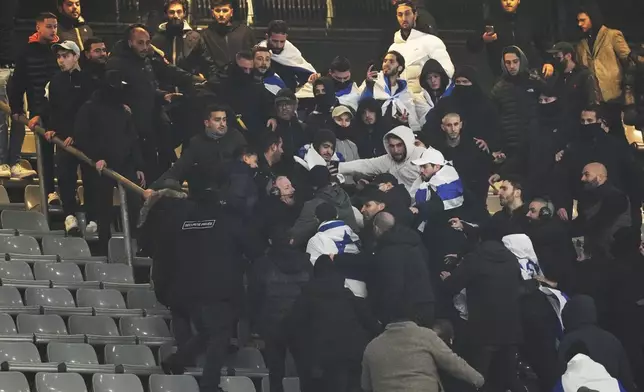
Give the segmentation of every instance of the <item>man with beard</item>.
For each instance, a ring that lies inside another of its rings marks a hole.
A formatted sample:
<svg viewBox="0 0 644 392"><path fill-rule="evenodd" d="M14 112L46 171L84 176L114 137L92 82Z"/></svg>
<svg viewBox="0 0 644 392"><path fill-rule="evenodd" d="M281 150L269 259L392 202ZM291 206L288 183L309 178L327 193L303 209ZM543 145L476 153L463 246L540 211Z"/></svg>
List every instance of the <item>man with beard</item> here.
<svg viewBox="0 0 644 392"><path fill-rule="evenodd" d="M538 127L531 129L519 146L516 154L511 155L499 170L500 175L494 176L489 180L492 185L498 178L510 175L522 177L528 194L532 195L541 194L549 195L556 191L552 182L556 162L553 155L565 148L567 144L573 140L574 136L573 127L569 122L563 110L561 100L551 94L540 94L539 99Z"/></svg>
<svg viewBox="0 0 644 392"><path fill-rule="evenodd" d="M284 158L281 165L283 171L292 171L293 157L301 147L312 141L312 134L307 126L297 118L296 113L298 102L294 93L289 88L282 88L277 94L275 98L275 107L277 126L274 132L282 138L284 145Z"/></svg>
<svg viewBox="0 0 644 392"><path fill-rule="evenodd" d="M496 8L501 8L492 13L492 17L487 19L467 41L468 50L477 53L485 49L492 74L496 76L502 75L503 67L499 68L498 60L507 46L516 46L525 51L528 62L534 66L538 66L546 77L550 77L554 70L545 51L550 48L553 43L547 39L547 26L543 19L528 12L527 8L521 7L521 0L496 0ZM524 7L530 7L527 3Z"/></svg>
<svg viewBox="0 0 644 392"><path fill-rule="evenodd" d="M488 179L493 167L493 158L490 153L480 149L476 142L475 138L464 136L469 134L465 129L461 116L457 113L448 113L443 117L441 127L444 134L443 138L437 143L432 143L432 146L444 154L446 160L453 162L454 166L462 178L464 186L469 190L474 198L471 202L481 206L485 206L489 188Z"/></svg>
<svg viewBox="0 0 644 392"><path fill-rule="evenodd" d="M267 47L255 46L252 51L253 55L253 65L255 77L262 81L266 89L274 95L275 95L282 89L286 87L284 82L271 68L271 52Z"/></svg>
<svg viewBox="0 0 644 392"><path fill-rule="evenodd" d="M383 136L383 143L388 153L385 155L374 158L339 163L331 162L331 166L337 166L339 174L354 175L358 174L368 177L375 176L379 174L388 173L392 174L408 191L413 198L416 190L412 187L419 177L418 169L411 161L420 157L426 148L416 146L413 132L410 128L403 126L398 126Z"/></svg>
<svg viewBox="0 0 644 392"><path fill-rule="evenodd" d="M366 79L361 87L362 93L361 99L370 98L374 98L382 103L383 118L388 126L393 127L397 125L407 125L414 131L421 131L421 126L417 114L416 104L414 98L407 81L401 76L405 69L406 65L406 60L399 52L393 51L389 51L385 56L382 63L382 72L373 71L373 65L368 70Z"/></svg>
<svg viewBox="0 0 644 392"><path fill-rule="evenodd" d="M314 110L308 114L305 121L308 126L315 130L324 129L331 129L333 126L333 122L331 114L334 107L338 104L338 100L335 95L335 89L334 84L331 78L326 76L317 79L312 83L313 87L313 93L315 105Z"/></svg>
<svg viewBox="0 0 644 392"><path fill-rule="evenodd" d="M108 54L105 42L102 38L97 37L93 37L86 40L84 43L85 48L81 57L80 63L83 71L88 73L96 83L103 80L105 75L106 65L108 58Z"/></svg>
<svg viewBox="0 0 644 392"><path fill-rule="evenodd" d="M74 121L79 108L87 101L99 85L92 80L91 76L80 68L79 61L81 54L79 47L72 41L66 41L53 45L61 72L55 75L49 84L49 108L50 118L45 138L49 142L54 135L63 140L66 146L73 145L75 136ZM65 215L65 229L68 234L80 234L76 214L79 208L76 198L77 172L81 162L76 158L62 149L57 149L56 154L57 165L56 170L59 191ZM87 173L88 165L81 165L82 172L87 196L93 192L90 176L94 173ZM94 232L97 227L93 213L96 212L89 208L87 231ZM87 206L93 206L93 199L90 203L91 197L87 197Z"/></svg>
<svg viewBox="0 0 644 392"><path fill-rule="evenodd" d="M577 59L574 46L566 42L559 42L549 51L554 57L555 63L557 82L556 86L558 94L565 108L566 116L571 119L570 124L576 123L580 112L585 107L599 104L601 97L597 80L591 71L586 67L577 63Z"/></svg>
<svg viewBox="0 0 644 392"><path fill-rule="evenodd" d="M107 62L106 70L119 70L127 82L126 90L125 103L131 110L136 129L139 136L140 149L145 163L144 171L148 180L153 181L169 168L176 157L171 140L169 127L162 121L162 109L159 101L165 101L170 103L179 95L159 89L159 84L175 86L179 87L181 91L191 91L193 87L193 82L201 79L167 63L152 50L150 35L144 26L136 24L131 26L126 30L124 39L116 43L114 49Z"/></svg>
<svg viewBox="0 0 644 392"><path fill-rule="evenodd" d="M375 98L365 98L360 101L357 112L353 139L358 147L359 155L364 158L371 158L380 156L386 154L382 141L383 136L387 131L382 116L381 104Z"/></svg>
<svg viewBox="0 0 644 392"><path fill-rule="evenodd" d="M204 53L206 63L210 59L219 70L228 64L235 60L236 54L241 51L247 51L252 49L256 42L252 29L233 20L234 12L232 0L210 0L212 16L214 21L209 24L208 28L201 32L203 40L207 49Z"/></svg>
<svg viewBox="0 0 644 392"><path fill-rule="evenodd" d="M576 46L578 62L587 67L595 76L598 82L601 93L601 102L610 131L621 139L625 138L621 116L624 93L629 93L629 90L623 91L624 75L631 71L632 63L630 56L631 51L621 31L608 28L604 25L601 13L596 3L580 8L577 15L578 25L584 36ZM626 102L632 101L632 97L626 97Z"/></svg>
<svg viewBox="0 0 644 392"><path fill-rule="evenodd" d="M401 0L397 2L397 18L401 29L394 36L394 43L390 46L389 51L395 51L400 53L405 58L406 68L401 74L401 78L407 80L413 93L421 93L419 81L422 69L427 61L434 59L439 62L449 78L453 76L454 70L454 66L442 40L436 36L419 31L415 28L418 15L416 7L412 1L408 0Z"/></svg>
<svg viewBox="0 0 644 392"><path fill-rule="evenodd" d="M501 131L501 150L508 157L515 153L531 128L536 126L537 114L537 108L539 93L545 90L545 83L535 71L530 71L527 58L521 49L515 46L504 48L501 60L503 65L503 74L501 78L493 87L490 96L498 112Z"/></svg>
<svg viewBox="0 0 644 392"><path fill-rule="evenodd" d="M457 67L454 76L454 85L451 95L442 98L429 115L422 131L428 138L430 144L440 143L444 138L442 127L442 119L451 112L458 113L464 125L463 131L469 137L473 137L480 149L494 152L498 151L498 118L495 107L487 95L483 91L477 77L477 70L468 66Z"/></svg>
<svg viewBox="0 0 644 392"><path fill-rule="evenodd" d="M287 87L294 91L299 87L305 84L316 71L310 63L304 59L301 53L288 39L288 26L286 22L282 20L274 20L269 23L266 33L266 39L257 45L269 48L272 54L272 67L275 72L280 75Z"/></svg>
<svg viewBox="0 0 644 392"><path fill-rule="evenodd" d="M194 75L209 75L213 73L217 70L207 51L199 32L193 30L185 19L188 11L184 0L168 0L164 6L164 12L167 21L161 24L158 29L152 40L152 44L163 53L164 58L170 63Z"/></svg>
<svg viewBox="0 0 644 392"><path fill-rule="evenodd" d="M92 29L86 24L84 19L81 15L81 0L58 0L58 24L58 35L62 41L72 41L78 45L81 50L84 50L84 42L86 40L94 35Z"/></svg>
<svg viewBox="0 0 644 392"><path fill-rule="evenodd" d="M533 244L534 249L544 274L547 279L555 282L560 282L572 272L576 255L569 226L557 216L554 205L548 199L542 198L534 198L529 205L527 216L529 222L526 232Z"/></svg>
<svg viewBox="0 0 644 392"><path fill-rule="evenodd" d="M583 170L581 179L584 189L580 197L578 206L579 216L573 222L573 235L582 234L584 238L585 250L588 250L590 255L603 256L609 256L615 234L621 229L631 227L630 205L627 195L608 181L608 173L605 166L600 163L593 162L586 165Z"/></svg>
<svg viewBox="0 0 644 392"><path fill-rule="evenodd" d="M265 130L273 105L274 97L253 75L253 57L251 51L242 51L237 54L234 62L230 64L215 78L211 78L209 85L213 89L219 100L230 106L239 117L238 121L250 144L255 144L261 132Z"/></svg>
<svg viewBox="0 0 644 392"><path fill-rule="evenodd" d="M352 80L351 65L348 59L344 57L338 56L333 59L329 67L328 75L333 81L336 96L340 104L351 107L355 111L358 106L358 102L360 98L360 91L356 83ZM296 95L300 100L314 98L313 89L313 82L322 76L320 73L312 74L308 82L297 91Z"/></svg>
<svg viewBox="0 0 644 392"><path fill-rule="evenodd" d="M257 218L254 222L257 232L266 243L270 237L272 233L289 230L295 223L301 211L304 201L300 196L299 190L295 188L287 176L278 176L273 182L271 187L268 193L268 197L260 198L255 214Z"/></svg>

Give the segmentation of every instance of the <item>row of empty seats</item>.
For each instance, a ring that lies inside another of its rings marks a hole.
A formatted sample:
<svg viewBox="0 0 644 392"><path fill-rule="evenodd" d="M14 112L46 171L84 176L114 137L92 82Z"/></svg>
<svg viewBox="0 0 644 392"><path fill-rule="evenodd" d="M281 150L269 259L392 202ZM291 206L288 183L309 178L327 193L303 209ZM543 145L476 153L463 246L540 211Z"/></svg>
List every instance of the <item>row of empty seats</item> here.
<svg viewBox="0 0 644 392"><path fill-rule="evenodd" d="M78 374L70 373L37 373L35 377L35 389L31 390L28 381L22 373L14 372L0 373L0 383L3 392L88 392L84 379ZM92 378L91 383L93 392L144 392L143 386L139 378L132 374L95 374ZM149 379L148 392L198 392L199 388L196 380L190 376L151 375ZM257 391L252 381L246 377L222 377L222 388L228 392L253 392ZM299 380L295 378L286 378L283 383L285 392L300 392Z"/></svg>

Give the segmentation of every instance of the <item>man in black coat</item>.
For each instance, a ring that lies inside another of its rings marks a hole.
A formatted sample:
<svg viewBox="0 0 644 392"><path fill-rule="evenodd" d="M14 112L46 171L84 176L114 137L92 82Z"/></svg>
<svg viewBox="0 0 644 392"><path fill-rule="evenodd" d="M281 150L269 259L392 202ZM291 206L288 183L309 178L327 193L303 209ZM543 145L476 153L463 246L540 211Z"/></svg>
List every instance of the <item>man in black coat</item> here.
<svg viewBox="0 0 644 392"><path fill-rule="evenodd" d="M545 83L536 71L530 71L527 57L519 47L511 46L504 49L501 58L503 73L500 79L494 86L490 94L493 103L499 115L501 149L507 156L511 156L519 147L521 143L527 136L531 127L537 127L537 107L539 94L545 89Z"/></svg>
<svg viewBox="0 0 644 392"><path fill-rule="evenodd" d="M214 21L209 24L208 28L201 32L207 51L206 55L213 61L215 66L221 70L228 64L234 61L237 53L241 51L249 51L257 43L251 28L237 21L233 21L234 11L232 0L211 0L210 7Z"/></svg>
<svg viewBox="0 0 644 392"><path fill-rule="evenodd" d="M191 196L197 198L208 195L220 189L222 181L225 177L225 169L228 163L234 159L234 153L247 143L243 135L231 125L228 124L229 112L226 108L218 105L212 105L205 110L203 120L205 131L191 139L191 148L184 152L174 165L150 187L155 189L166 180L170 179L182 183L188 179Z"/></svg>
<svg viewBox="0 0 644 392"><path fill-rule="evenodd" d="M521 344L523 339L522 333L520 301L522 278L519 264L515 256L498 241L482 242L472 253L468 254L457 268L452 272L442 272L441 276L447 289L453 294L459 293L462 289L466 289L468 317L466 342L471 351L468 362L485 377L487 386L492 390L509 390L516 392L524 390L518 383L516 376L516 360L517 346ZM497 377L490 377L494 373ZM500 385L493 385L496 381Z"/></svg>
<svg viewBox="0 0 644 392"><path fill-rule="evenodd" d="M349 137L358 147L359 156L364 159L377 157L387 153L384 147L383 139L388 130L383 119L381 105L375 98L369 97L360 100L354 124L354 129L353 136Z"/></svg>
<svg viewBox="0 0 644 392"><path fill-rule="evenodd" d="M634 102L627 102L628 106L624 113L624 124L634 126L639 130L644 129L644 42L634 49L631 55L635 63L635 68L630 78L634 79L631 84L633 85L633 92Z"/></svg>
<svg viewBox="0 0 644 392"><path fill-rule="evenodd" d="M300 214L304 201L287 176L278 176L272 184L267 197L260 200L256 212L255 227L260 236L267 242L271 234L279 230L286 230L292 227Z"/></svg>
<svg viewBox="0 0 644 392"><path fill-rule="evenodd" d="M150 181L154 180L170 167L171 163L176 159L170 139L170 130L168 126L162 119L161 105L172 101L178 95L159 89L159 83L166 84L179 87L181 91L192 91L192 82L200 79L176 67L165 62L161 57L152 50L150 35L143 25L132 25L127 29L125 39L117 42L109 58L106 69L120 71L124 77L127 84L126 103L131 110L137 132L145 165L146 175Z"/></svg>
<svg viewBox="0 0 644 392"><path fill-rule="evenodd" d="M618 339L613 335L597 326L597 312L593 298L585 295L578 295L568 301L562 312L562 318L565 331L565 335L559 346L559 355L561 371L565 371L566 364L565 359L567 353L575 344L582 343L588 348L588 356L594 361L604 366L610 375L619 381L628 392L637 390L634 383L630 365L624 348Z"/></svg>
<svg viewBox="0 0 644 392"><path fill-rule="evenodd" d="M248 294L252 327L265 341L265 354L270 380L270 390L279 392L283 390L282 381L285 374L285 364L287 341L287 337L284 331L284 322L297 298L313 273L309 255L288 245L289 238L285 231L277 229L271 232L271 246L266 255L253 263L249 275Z"/></svg>
<svg viewBox="0 0 644 392"><path fill-rule="evenodd" d="M84 42L94 35L93 30L86 24L84 19L81 15L81 0L57 0L58 6L58 34L62 42L63 41L72 41L76 43L82 51L84 49Z"/></svg>
<svg viewBox="0 0 644 392"><path fill-rule="evenodd" d="M548 37L547 30L548 25L544 22L543 18L537 17L527 9L520 6L520 0L497 0L490 17L476 31L467 41L467 46L470 51L479 52L485 49L492 74L499 76L502 72L497 60L501 55L505 47L513 45L519 47L525 51L528 61L535 67L543 68L543 73L551 76L554 70L546 50L550 48L552 44Z"/></svg>
<svg viewBox="0 0 644 392"><path fill-rule="evenodd" d="M370 267L373 269L372 276L367 282L369 297L376 317L385 325L392 321L406 317L410 318L419 325L429 328L434 323L434 304L435 300L426 260L428 256L419 235L411 229L401 225L397 225L394 216L387 212L381 212L374 218L373 229L377 243Z"/></svg>
<svg viewBox="0 0 644 392"><path fill-rule="evenodd" d="M182 374L186 366L205 350L206 360L200 386L202 391L218 391L221 373L230 340L234 332L233 325L240 313L242 303L244 264L243 255L252 260L262 255L264 249L263 244L254 241L255 237L249 233L238 214L230 213L215 199L195 201L183 198L166 198L150 190L145 194L148 213L142 229L147 235L146 242L152 250L154 265L154 281L162 282L162 298L172 311L188 317L198 333L179 347L177 352L161 363L167 373Z"/></svg>
<svg viewBox="0 0 644 392"><path fill-rule="evenodd" d="M312 142L313 136L306 124L299 120L296 115L296 111L298 102L294 93L289 88L284 88L279 90L275 97L275 108L277 125L275 131L283 140L284 158L282 161L282 166L290 166L287 171L291 171L294 163L293 157L297 155L297 151L304 145Z"/></svg>
<svg viewBox="0 0 644 392"><path fill-rule="evenodd" d="M253 74L253 57L251 51L241 51L236 54L234 61L226 66L223 70L209 80L209 86L216 94L219 102L224 103L232 108L235 113L240 116L237 122L244 133L250 144L256 144L262 132L266 129L268 120L273 111L273 104L274 96L264 87L263 83L255 78Z"/></svg>

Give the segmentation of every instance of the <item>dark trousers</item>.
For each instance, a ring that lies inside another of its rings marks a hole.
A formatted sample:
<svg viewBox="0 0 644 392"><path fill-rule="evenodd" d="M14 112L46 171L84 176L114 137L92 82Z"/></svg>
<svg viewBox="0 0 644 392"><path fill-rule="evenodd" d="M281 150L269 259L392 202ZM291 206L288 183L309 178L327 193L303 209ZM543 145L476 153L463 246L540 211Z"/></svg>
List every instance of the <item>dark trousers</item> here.
<svg viewBox="0 0 644 392"><path fill-rule="evenodd" d="M343 361L338 363L317 367L313 367L308 373L300 374L300 384L302 392L360 392L361 366L360 361L352 362L347 362Z"/></svg>
<svg viewBox="0 0 644 392"><path fill-rule="evenodd" d="M269 370L270 392L283 392L283 386L282 382L285 375L285 366L287 347L287 343L281 336L281 328L275 328L274 330L266 335L264 339L265 340L264 359Z"/></svg>
<svg viewBox="0 0 644 392"><path fill-rule="evenodd" d="M96 211L98 228L99 242L99 249L103 254L107 254L109 240L111 237L111 225L114 215L113 201L114 189L116 182L104 176L100 176L96 171L90 175L91 181L95 185L94 202L95 202L94 211ZM128 212L132 236L135 237L135 230L137 225L141 202L139 196L131 192L127 192L127 196ZM120 170L114 169L119 173L134 182L138 183L135 170L131 169Z"/></svg>
<svg viewBox="0 0 644 392"><path fill-rule="evenodd" d="M230 340L234 334L233 322L237 318L238 310L234 303L227 301L220 301L202 305L197 305L189 311L191 324L195 327L197 334L193 336L184 344L179 346L176 356L179 363L193 363L197 357L205 350L206 358L202 377L200 381L200 392L217 392L220 382L221 370L225 361Z"/></svg>
<svg viewBox="0 0 644 392"><path fill-rule="evenodd" d="M96 177L91 172L95 170L86 164L80 161L72 155L61 149L56 152L56 170L58 181L58 187L63 209L65 215L73 215L80 211L76 197L77 173L79 166L81 170L81 176L83 180L85 205L87 214L87 221L96 219L96 212L91 208L96 204L93 198L95 191L92 179Z"/></svg>
<svg viewBox="0 0 644 392"><path fill-rule="evenodd" d="M517 376L517 346L506 345L504 346L481 346L471 347L468 363L482 375L485 377L485 384L483 388L486 392L505 392L509 390L513 392L524 392L525 388L520 383Z"/></svg>
<svg viewBox="0 0 644 392"><path fill-rule="evenodd" d="M54 174L54 144L49 143L48 141L38 134L36 142L41 144L43 173L41 173L44 180L44 186L47 194L51 193L55 191Z"/></svg>

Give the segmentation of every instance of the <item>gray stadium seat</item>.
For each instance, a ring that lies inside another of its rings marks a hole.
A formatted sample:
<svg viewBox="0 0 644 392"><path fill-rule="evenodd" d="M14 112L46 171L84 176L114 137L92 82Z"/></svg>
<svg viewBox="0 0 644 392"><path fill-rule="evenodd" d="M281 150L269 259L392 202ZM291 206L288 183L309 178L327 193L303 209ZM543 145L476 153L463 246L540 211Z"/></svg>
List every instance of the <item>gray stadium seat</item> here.
<svg viewBox="0 0 644 392"><path fill-rule="evenodd" d="M2 372L0 375L0 384L1 388L0 391L5 392L30 392L29 384L26 378L23 373L17 372Z"/></svg>
<svg viewBox="0 0 644 392"><path fill-rule="evenodd" d="M0 286L0 307L23 307L23 302L20 293L16 287Z"/></svg>
<svg viewBox="0 0 644 392"><path fill-rule="evenodd" d="M266 366L262 355L260 351L253 347L243 347L231 356L228 361L232 367L236 368L251 369L260 369L265 370Z"/></svg>
<svg viewBox="0 0 644 392"><path fill-rule="evenodd" d="M159 375L155 374L150 376L149 381L149 392L199 392L199 387L197 382L194 377L186 375Z"/></svg>
<svg viewBox="0 0 644 392"><path fill-rule="evenodd" d="M33 343L21 342L0 342L0 363L7 361L29 363L40 363L41 361L40 356L36 347Z"/></svg>
<svg viewBox="0 0 644 392"><path fill-rule="evenodd" d="M96 281L114 283L120 283L133 284L134 280L131 266L124 264L111 264L93 263L86 266L86 277L88 281Z"/></svg>
<svg viewBox="0 0 644 392"><path fill-rule="evenodd" d="M78 265L71 263L43 263L34 263L34 275L37 280L49 280L56 283L76 283L83 282L83 276Z"/></svg>
<svg viewBox="0 0 644 392"><path fill-rule="evenodd" d="M300 392L300 383L299 378L295 377L291 377L289 378L284 378L283 381L283 388L284 392Z"/></svg>
<svg viewBox="0 0 644 392"><path fill-rule="evenodd" d="M39 245L35 238L28 236L0 236L0 254L5 253L39 256L42 255ZM3 211L2 214L3 214L8 211Z"/></svg>
<svg viewBox="0 0 644 392"><path fill-rule="evenodd" d="M43 334L66 335L68 334L67 329L63 320L59 315L39 315L21 314L17 316L17 321L18 331L22 334Z"/></svg>
<svg viewBox="0 0 644 392"><path fill-rule="evenodd" d="M4 229L13 229L17 230L21 233L30 233L39 236L50 234L64 234L64 231L51 231L46 219L42 213L35 211L19 211L3 210L0 216L0 220Z"/></svg>
<svg viewBox="0 0 644 392"><path fill-rule="evenodd" d="M127 292L127 307L130 309L167 309L165 306L159 303L153 290L147 289L132 289Z"/></svg>
<svg viewBox="0 0 644 392"><path fill-rule="evenodd" d="M72 334L81 334L105 336L119 336L118 328L112 318L105 316L75 316L77 315L69 317L69 332Z"/></svg>
<svg viewBox="0 0 644 392"><path fill-rule="evenodd" d="M88 244L83 238L73 237L45 236L42 240L43 254L48 255L57 255L63 258L69 257L74 258L92 257Z"/></svg>
<svg viewBox="0 0 644 392"><path fill-rule="evenodd" d="M134 335L140 337L173 338L166 323L162 317L153 316L155 317L123 317L120 321L120 329L123 335Z"/></svg>
<svg viewBox="0 0 644 392"><path fill-rule="evenodd" d="M154 357L150 348L144 345L110 345L105 346L105 364L124 365L128 365L152 367L157 367Z"/></svg>
<svg viewBox="0 0 644 392"><path fill-rule="evenodd" d="M85 288L77 290L77 301L79 307L86 307L114 309L118 309L122 310L127 309L122 295L119 291L111 289L83 289Z"/></svg>
<svg viewBox="0 0 644 392"><path fill-rule="evenodd" d="M12 317L8 314L4 313L0 313L0 334L5 335L13 334L17 334L16 326L15 325Z"/></svg>
<svg viewBox="0 0 644 392"><path fill-rule="evenodd" d="M45 306L58 307L75 308L75 303L71 294L68 290L61 288L27 288L25 292L25 301L28 306Z"/></svg>
<svg viewBox="0 0 644 392"><path fill-rule="evenodd" d="M139 379L136 375L132 374L95 374L92 379L93 388L93 392L113 392L117 391L138 392L143 392L143 388Z"/></svg>
<svg viewBox="0 0 644 392"><path fill-rule="evenodd" d="M256 389L251 379L247 377L241 377L236 376L232 377L222 377L220 385L225 391L230 392L256 392Z"/></svg>
<svg viewBox="0 0 644 392"><path fill-rule="evenodd" d="M47 358L49 362L58 363L66 363L88 365L97 365L99 362L95 350L91 345L84 343L68 343L52 342L47 345Z"/></svg>
<svg viewBox="0 0 644 392"><path fill-rule="evenodd" d="M37 373L35 378L36 392L88 392L82 376L76 373Z"/></svg>
<svg viewBox="0 0 644 392"><path fill-rule="evenodd" d="M0 262L0 279L23 280L34 280L34 276L30 267L26 262L22 261L12 261L10 262Z"/></svg>

